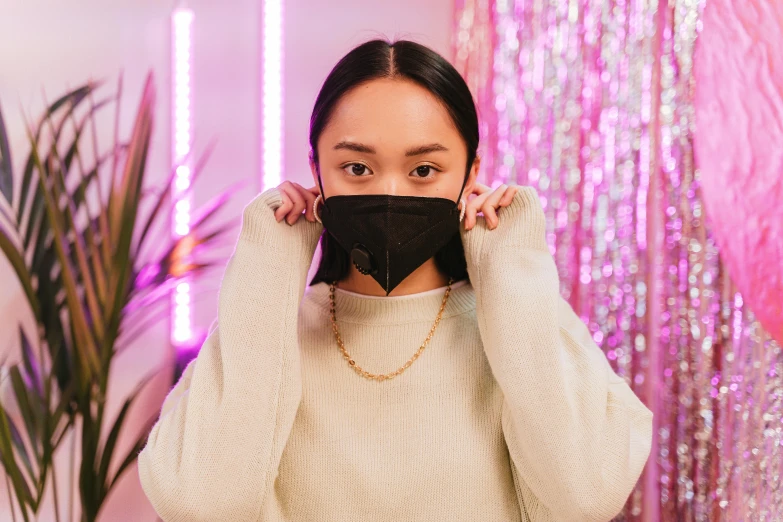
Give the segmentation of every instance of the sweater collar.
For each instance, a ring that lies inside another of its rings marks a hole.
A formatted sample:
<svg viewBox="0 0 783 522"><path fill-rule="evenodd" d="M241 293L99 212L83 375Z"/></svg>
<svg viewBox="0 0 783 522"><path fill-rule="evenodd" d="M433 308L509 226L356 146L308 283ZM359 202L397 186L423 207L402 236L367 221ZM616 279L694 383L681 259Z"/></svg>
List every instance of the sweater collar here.
<svg viewBox="0 0 783 522"><path fill-rule="evenodd" d="M432 323L438 314L446 287L436 289L408 295L380 297L360 294L336 288L335 295L336 316L338 323L379 324ZM442 319L475 309L476 305L473 289L469 282L465 280L453 284ZM329 284L322 282L305 288L304 302L311 304L328 316L330 306L329 297Z"/></svg>

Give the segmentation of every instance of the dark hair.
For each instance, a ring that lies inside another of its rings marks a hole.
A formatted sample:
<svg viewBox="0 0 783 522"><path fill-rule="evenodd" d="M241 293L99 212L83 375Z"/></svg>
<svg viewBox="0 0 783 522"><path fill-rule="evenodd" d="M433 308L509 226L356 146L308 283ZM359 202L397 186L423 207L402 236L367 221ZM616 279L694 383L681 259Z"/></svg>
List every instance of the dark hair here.
<svg viewBox="0 0 783 522"><path fill-rule="evenodd" d="M427 89L443 103L467 146L467 162L465 176L467 177L476 157L479 140L479 132L477 112L470 90L459 72L442 56L425 46L408 40L390 42L380 39L374 39L358 46L345 55L335 66L325 80L318 95L311 115L309 141L318 177L320 172L317 143L338 101L350 90L368 81L385 78L410 80ZM325 230L320 239L322 255L318 269L310 284L343 280L348 275L351 263L348 253ZM460 235L456 233L451 241L435 254L436 265L441 272L457 281L468 278L465 256Z"/></svg>

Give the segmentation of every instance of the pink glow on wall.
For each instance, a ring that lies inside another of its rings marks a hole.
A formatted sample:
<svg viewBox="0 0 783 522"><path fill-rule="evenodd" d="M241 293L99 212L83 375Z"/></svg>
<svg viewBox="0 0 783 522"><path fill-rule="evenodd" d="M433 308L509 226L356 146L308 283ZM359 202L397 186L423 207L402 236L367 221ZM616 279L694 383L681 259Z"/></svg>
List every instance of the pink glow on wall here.
<svg viewBox="0 0 783 522"><path fill-rule="evenodd" d="M186 236L190 231L191 208L190 191L192 165L190 159L193 115L192 106L192 41L194 13L188 8L176 8L172 15L172 96L173 100L172 117L172 166L176 172L172 196L173 206L172 233L175 238ZM172 325L171 340L174 345L188 344L192 336L192 319L190 285L188 282L179 282L172 297Z"/></svg>
<svg viewBox="0 0 783 522"><path fill-rule="evenodd" d="M262 189L265 190L278 185L282 178L282 138L283 134L282 101L282 0L263 0L263 23L262 27L263 43L262 99L262 134L263 138L262 149Z"/></svg>

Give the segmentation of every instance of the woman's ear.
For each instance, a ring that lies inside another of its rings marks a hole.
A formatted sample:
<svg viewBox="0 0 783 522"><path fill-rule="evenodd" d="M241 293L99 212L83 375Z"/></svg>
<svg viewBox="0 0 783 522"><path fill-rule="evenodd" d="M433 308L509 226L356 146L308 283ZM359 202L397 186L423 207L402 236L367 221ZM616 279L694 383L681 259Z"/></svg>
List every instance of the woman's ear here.
<svg viewBox="0 0 783 522"><path fill-rule="evenodd" d="M314 159L312 150L308 156L309 164L313 178L314 184L315 186L319 186L318 177L318 166Z"/></svg>
<svg viewBox="0 0 783 522"><path fill-rule="evenodd" d="M467 196L472 193L475 186L480 168L481 158L477 155L469 172L468 176L463 193L463 197L465 197L467 202Z"/></svg>

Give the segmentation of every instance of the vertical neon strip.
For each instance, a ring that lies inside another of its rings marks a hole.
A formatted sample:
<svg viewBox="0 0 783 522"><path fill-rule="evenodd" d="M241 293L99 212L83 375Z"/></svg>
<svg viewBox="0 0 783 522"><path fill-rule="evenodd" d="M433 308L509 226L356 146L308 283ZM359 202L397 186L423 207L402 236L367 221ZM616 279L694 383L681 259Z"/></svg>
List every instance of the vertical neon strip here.
<svg viewBox="0 0 783 522"><path fill-rule="evenodd" d="M263 0L263 21L262 25L263 45L262 100L262 124L263 142L262 151L263 157L262 186L263 190L276 186L282 181L282 138L283 132L282 109L282 0Z"/></svg>
<svg viewBox="0 0 783 522"><path fill-rule="evenodd" d="M190 158L193 119L192 104L192 41L192 33L194 14L190 9L178 8L172 14L172 152L172 168L177 169L172 190L172 236L179 239L190 232L191 207L190 190L192 164ZM183 281L178 283L172 297L172 322L171 341L176 346L186 345L192 339L191 286L189 282Z"/></svg>

